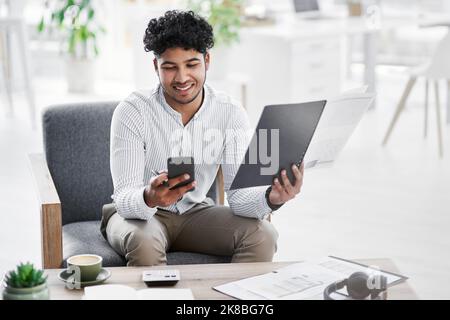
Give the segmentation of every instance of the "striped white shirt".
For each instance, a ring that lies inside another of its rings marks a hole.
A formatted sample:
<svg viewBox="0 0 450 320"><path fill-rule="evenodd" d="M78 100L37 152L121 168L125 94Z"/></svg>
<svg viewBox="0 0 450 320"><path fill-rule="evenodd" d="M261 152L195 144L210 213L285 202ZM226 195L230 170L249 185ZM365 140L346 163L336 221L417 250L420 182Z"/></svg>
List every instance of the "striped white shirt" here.
<svg viewBox="0 0 450 320"><path fill-rule="evenodd" d="M142 91L133 93L118 105L112 118L110 163L114 188L113 198L118 214L127 219L138 219L149 220L158 209L148 207L144 200L144 191L152 176L152 170L159 171L167 168L167 158L177 156L193 156L195 163L195 177L197 184L194 191L188 192L176 203L164 208L178 214L182 214L205 199L206 195L214 181L220 165L224 176L224 187L230 207L235 214L240 216L263 219L271 210L266 201L265 194L267 186L233 190L229 190L244 155L252 134L247 114L242 107L228 96L204 85L204 99L201 107L187 124L183 125L181 114L169 106L165 100L161 85L149 92Z"/></svg>

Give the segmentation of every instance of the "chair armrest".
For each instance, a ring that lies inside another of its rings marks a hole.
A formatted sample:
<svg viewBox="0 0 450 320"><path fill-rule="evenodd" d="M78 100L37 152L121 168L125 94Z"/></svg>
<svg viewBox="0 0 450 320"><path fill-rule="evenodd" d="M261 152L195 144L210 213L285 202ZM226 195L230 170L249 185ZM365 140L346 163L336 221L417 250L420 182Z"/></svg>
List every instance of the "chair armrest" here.
<svg viewBox="0 0 450 320"><path fill-rule="evenodd" d="M63 259L62 246L62 216L61 203L48 168L45 158L43 154L29 154L29 159L37 192L40 207L41 223L42 264L44 268L49 269L61 267Z"/></svg>

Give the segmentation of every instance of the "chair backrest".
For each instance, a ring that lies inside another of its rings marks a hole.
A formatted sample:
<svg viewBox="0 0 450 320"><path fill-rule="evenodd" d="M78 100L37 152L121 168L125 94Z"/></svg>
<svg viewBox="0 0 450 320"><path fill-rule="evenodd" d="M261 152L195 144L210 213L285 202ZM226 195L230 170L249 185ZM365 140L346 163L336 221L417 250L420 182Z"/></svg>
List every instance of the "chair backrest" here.
<svg viewBox="0 0 450 320"><path fill-rule="evenodd" d="M44 147L47 163L61 201L63 225L73 222L95 220L99 220L101 216L101 209L103 205L112 201L111 197L113 189L109 160L110 132L111 119L118 102L103 102L101 103L86 103L61 105L48 107L43 114L43 127Z"/></svg>
<svg viewBox="0 0 450 320"><path fill-rule="evenodd" d="M44 147L47 163L61 201L63 225L74 222L96 220L100 220L102 206L112 201L113 186L110 169L110 130L112 115L119 102L99 102L95 103L84 103L53 106L46 109L43 114L43 127ZM217 178L207 195L217 203Z"/></svg>
<svg viewBox="0 0 450 320"><path fill-rule="evenodd" d="M432 58L429 63L428 68L426 72L428 77L436 79L450 79L450 64L449 60L450 54L450 29L439 43L436 48Z"/></svg>

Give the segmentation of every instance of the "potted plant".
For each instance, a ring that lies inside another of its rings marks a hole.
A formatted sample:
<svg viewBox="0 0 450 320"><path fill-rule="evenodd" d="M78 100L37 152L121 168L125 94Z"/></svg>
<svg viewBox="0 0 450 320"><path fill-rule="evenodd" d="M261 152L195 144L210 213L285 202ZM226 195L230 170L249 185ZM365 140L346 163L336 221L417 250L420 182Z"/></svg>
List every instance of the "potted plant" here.
<svg viewBox="0 0 450 320"><path fill-rule="evenodd" d="M61 42L61 51L66 53L66 73L69 91L85 93L93 90L95 83L95 60L99 53L97 42L99 34L107 31L99 24L98 20L97 7L95 6L96 0L47 0L45 3L46 9L38 25L38 32L42 33L47 29L51 32L58 32Z"/></svg>
<svg viewBox="0 0 450 320"><path fill-rule="evenodd" d="M11 271L6 275L5 282L5 287L3 293L3 300L49 300L49 293L46 281L47 278L42 271L35 268L33 264L29 263L25 264L20 264L16 269Z"/></svg>
<svg viewBox="0 0 450 320"><path fill-rule="evenodd" d="M215 45L211 52L211 66L208 72L208 76L212 79L221 79L227 73L230 53L232 45L239 41L239 33L241 26L241 16L243 0L189 0L187 5L189 9L206 18L213 28Z"/></svg>

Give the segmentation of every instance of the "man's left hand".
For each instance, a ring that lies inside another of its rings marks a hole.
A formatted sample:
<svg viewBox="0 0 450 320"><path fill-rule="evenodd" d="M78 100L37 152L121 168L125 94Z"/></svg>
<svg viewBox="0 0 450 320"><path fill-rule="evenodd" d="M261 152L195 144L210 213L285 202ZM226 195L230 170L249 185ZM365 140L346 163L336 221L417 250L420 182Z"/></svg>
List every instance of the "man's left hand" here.
<svg viewBox="0 0 450 320"><path fill-rule="evenodd" d="M294 198L298 194L300 193L303 182L304 164L302 163L299 170L296 164L292 165L292 169L295 179L295 184L293 185L291 184L287 175L286 170L283 169L281 173L281 177L283 184L282 186L280 182L276 177L272 185L272 189L269 195L269 200L271 204L276 205L280 205Z"/></svg>

